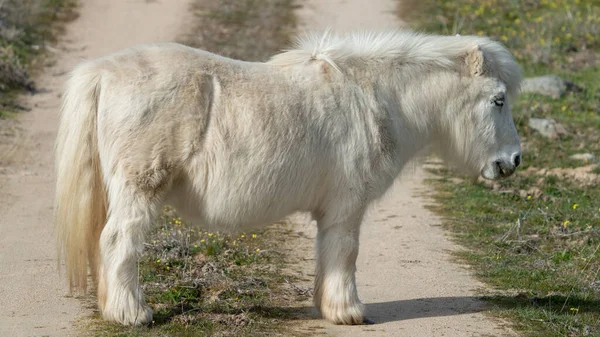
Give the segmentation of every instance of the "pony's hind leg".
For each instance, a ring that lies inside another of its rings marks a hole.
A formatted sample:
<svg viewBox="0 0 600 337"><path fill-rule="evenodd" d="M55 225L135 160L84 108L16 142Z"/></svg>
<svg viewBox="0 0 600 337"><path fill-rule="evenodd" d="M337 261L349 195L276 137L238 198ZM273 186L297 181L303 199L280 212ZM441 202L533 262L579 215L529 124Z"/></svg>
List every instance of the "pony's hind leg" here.
<svg viewBox="0 0 600 337"><path fill-rule="evenodd" d="M317 262L314 295L314 302L324 318L336 324L362 324L364 320L364 307L358 298L355 280L356 263L359 245L359 229L362 219L363 211L342 215L338 212L325 213L321 216L315 216L318 228L317 241Z"/></svg>
<svg viewBox="0 0 600 337"><path fill-rule="evenodd" d="M105 319L127 325L134 325L147 323L152 321L152 311L146 303L138 280L137 259L142 252L145 235L148 231L153 218L157 215L160 205L157 195L152 196L123 186L116 186L112 185L109 194L109 216L100 238L100 250L101 256L100 277L98 289L98 298L99 306Z"/></svg>

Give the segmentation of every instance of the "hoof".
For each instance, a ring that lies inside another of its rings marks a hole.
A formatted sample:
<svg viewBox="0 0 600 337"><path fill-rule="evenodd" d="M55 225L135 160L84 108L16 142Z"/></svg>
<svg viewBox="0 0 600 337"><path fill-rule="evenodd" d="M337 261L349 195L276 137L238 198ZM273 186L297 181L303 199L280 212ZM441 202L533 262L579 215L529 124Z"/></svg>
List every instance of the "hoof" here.
<svg viewBox="0 0 600 337"><path fill-rule="evenodd" d="M325 305L321 307L321 311L323 318L337 325L360 325L365 324L364 310L364 306L359 302L351 304L333 305L329 306Z"/></svg>
<svg viewBox="0 0 600 337"><path fill-rule="evenodd" d="M119 308L115 310L106 310L102 313L105 320L112 321L119 323L123 325L143 325L150 324L153 318L153 314L152 310L149 306L145 305L141 305L131 309L127 308Z"/></svg>

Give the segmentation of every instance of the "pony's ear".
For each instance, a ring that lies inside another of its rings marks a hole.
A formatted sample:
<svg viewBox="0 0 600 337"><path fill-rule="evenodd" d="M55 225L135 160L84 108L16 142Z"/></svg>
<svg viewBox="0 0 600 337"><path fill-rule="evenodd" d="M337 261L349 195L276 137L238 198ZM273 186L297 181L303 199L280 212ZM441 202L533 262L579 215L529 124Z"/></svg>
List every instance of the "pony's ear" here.
<svg viewBox="0 0 600 337"><path fill-rule="evenodd" d="M474 46L469 50L467 52L464 59L465 60L466 72L471 76L479 76L483 75L485 69L484 64L485 64L485 60L483 52L478 46Z"/></svg>

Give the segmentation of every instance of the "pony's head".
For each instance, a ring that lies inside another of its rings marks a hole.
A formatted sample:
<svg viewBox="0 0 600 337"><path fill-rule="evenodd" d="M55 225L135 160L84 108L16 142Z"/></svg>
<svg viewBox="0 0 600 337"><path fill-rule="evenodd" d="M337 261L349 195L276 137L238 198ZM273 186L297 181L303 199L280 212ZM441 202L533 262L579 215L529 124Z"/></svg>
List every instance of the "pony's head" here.
<svg viewBox="0 0 600 337"><path fill-rule="evenodd" d="M518 91L521 80L521 70L509 52L500 44L484 38L472 38L474 42L459 58L459 76L448 79L448 84L452 87L441 127L443 136L440 140L443 156L468 174L481 176L486 179L497 179L507 177L513 174L522 161L520 141L511 114L510 103Z"/></svg>

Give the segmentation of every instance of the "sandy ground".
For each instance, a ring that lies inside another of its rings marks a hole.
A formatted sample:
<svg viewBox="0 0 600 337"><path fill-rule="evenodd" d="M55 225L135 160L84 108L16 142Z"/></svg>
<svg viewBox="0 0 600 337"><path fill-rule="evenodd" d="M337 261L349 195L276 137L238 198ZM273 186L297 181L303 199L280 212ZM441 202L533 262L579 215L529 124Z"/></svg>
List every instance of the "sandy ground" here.
<svg viewBox="0 0 600 337"><path fill-rule="evenodd" d="M483 315L484 304L475 298L475 291L484 286L471 276L467 268L453 263L449 252L460 249L450 241L439 226L441 220L424 207L432 202L426 196L430 192L423 182L427 175L422 169L417 169L414 173L403 176L391 190L369 213L361 230L360 251L357 263L357 283L359 296L367 308L367 317L377 323L373 325L353 326L337 326L317 319L316 310L309 307L311 303L306 302L307 308L315 318L301 323L301 330L329 336L407 336L411 337L428 336L515 336L516 333ZM307 0L299 10L300 32L304 29L323 29L329 26L335 31L347 31L353 29L379 29L405 25L396 18L394 0L372 0L367 3L360 0ZM294 248L304 257L313 256L315 225L306 223L295 226L304 238L303 246ZM296 268L304 275L304 279L312 281L314 260L309 260ZM301 215L291 219L300 220Z"/></svg>
<svg viewBox="0 0 600 337"><path fill-rule="evenodd" d="M52 336L75 335L71 324L81 314L87 313L79 300L68 297L68 288L64 278L60 278L56 268L55 242L52 222L53 186L53 163L52 150L57 124L57 115L60 104L60 95L67 72L82 59L97 57L135 44L156 41L172 41L180 30L180 24L186 21L189 0L81 0L80 18L70 24L67 33L58 46L53 47L59 51L54 56L55 64L48 67L36 82L42 93L25 98L24 104L33 109L20 115L21 136L15 143L20 145L8 152L5 148L0 156L0 268L0 336Z"/></svg>

